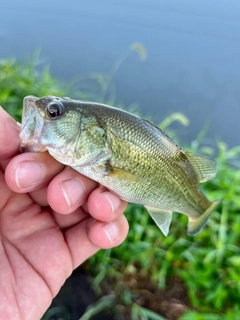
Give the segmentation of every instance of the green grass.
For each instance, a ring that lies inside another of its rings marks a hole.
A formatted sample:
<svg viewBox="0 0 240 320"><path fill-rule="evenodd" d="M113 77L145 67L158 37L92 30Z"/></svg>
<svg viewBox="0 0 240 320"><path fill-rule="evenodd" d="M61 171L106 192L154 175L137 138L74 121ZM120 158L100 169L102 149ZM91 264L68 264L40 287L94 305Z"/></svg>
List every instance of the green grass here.
<svg viewBox="0 0 240 320"><path fill-rule="evenodd" d="M144 289L141 284L146 278L152 287L164 290L171 279L177 279L183 282L186 288L191 308L181 319L227 320L240 318L240 306L239 302L240 292L240 185L240 147L228 149L227 145L219 141L213 149L205 146L202 132L188 149L197 153L211 155L216 158L218 166L218 174L216 178L202 185L202 189L211 200L223 198L223 202L213 214L207 226L196 237L190 237L186 235L187 218L178 214L174 214L169 236L165 238L142 206L130 204L125 212L130 225L129 235L124 243L118 247L110 250L101 250L86 262L84 266L93 276L93 287L97 293L106 295L95 305L91 306L82 319L89 319L88 315L102 309L104 300L109 299L115 312L116 316L127 308L131 315L132 319L161 319L161 317L141 305L139 298ZM23 96L31 94L39 96L49 95L66 96L71 88L65 84L61 84L50 75L49 67L38 65L37 58L25 63L15 61L11 59L0 62L0 104L12 115L20 121ZM82 97L107 102L109 98L108 90L115 92L109 78L99 75L94 75L96 91L92 97L87 90L83 92L76 92L75 97ZM178 114L165 120L162 124L167 130L173 119L186 124L186 119ZM108 283L109 292L103 289L102 283ZM110 100L115 101L116 97L113 93Z"/></svg>
<svg viewBox="0 0 240 320"><path fill-rule="evenodd" d="M239 298L240 294L240 248L239 244L240 224L240 173L239 158L240 152L239 148L228 150L224 144L218 143L218 176L213 181L206 183L203 189L210 199L224 198L222 205L214 212L208 225L195 237L186 237L186 227L187 219L183 216L175 214L170 231L170 235L165 238L153 223L145 210L141 206L129 205L126 215L130 224L130 229L127 241L117 248L107 251L101 251L93 257L86 263L95 275L94 286L95 290L100 290L100 282L106 278L114 278L119 284L132 277L138 280L140 272L146 276L150 275L152 281L160 288L164 289L168 279L175 277L180 278L185 283L190 301L192 306L201 313L210 312L221 314L218 319L222 319L222 315L234 309L234 314L240 316ZM131 304L134 300L134 292L131 292ZM125 304L124 299L121 303Z"/></svg>
<svg viewBox="0 0 240 320"><path fill-rule="evenodd" d="M0 105L12 115L16 119L20 122L21 117L23 98L28 95L34 95L39 96L52 95L65 96L67 93L67 87L60 83L50 75L49 66L38 64L38 55L35 57L25 62L18 62L13 59L4 60L0 61Z"/></svg>

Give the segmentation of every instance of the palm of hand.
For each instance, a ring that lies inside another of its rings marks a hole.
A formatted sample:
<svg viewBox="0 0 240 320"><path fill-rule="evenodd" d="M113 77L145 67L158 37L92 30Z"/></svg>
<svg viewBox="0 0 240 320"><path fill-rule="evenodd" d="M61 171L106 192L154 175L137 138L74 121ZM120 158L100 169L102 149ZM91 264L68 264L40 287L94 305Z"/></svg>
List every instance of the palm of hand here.
<svg viewBox="0 0 240 320"><path fill-rule="evenodd" d="M17 155L19 142L18 137L19 130L14 121L0 109L1 122L0 127L0 229L0 314L3 319L40 319L43 314L67 278L77 266L101 248L108 248L120 244L126 236L128 228L127 223L122 213L125 208L126 204L108 191L96 187L96 183L80 175L76 172L58 163L46 153L38 154L25 154ZM27 165L40 163L43 170L40 181L22 190L19 185L16 176L18 164L23 162ZM61 187L63 181L72 181L74 186L81 182L83 190L77 201L71 203L67 202Z"/></svg>
<svg viewBox="0 0 240 320"><path fill-rule="evenodd" d="M2 295L6 300L5 308L1 312L4 319L8 318L3 316L5 311L9 314L7 306L11 307L11 311L13 318L18 312L22 315L18 319L38 319L43 314L41 309L37 315L33 307L41 301L41 304L48 305L59 289L65 280L71 273L73 269L71 255L64 238L63 234L51 215L50 209L42 210L42 208L32 200L28 194L17 194L9 190L3 180L3 175L1 172L1 209L0 217L1 221L1 249L2 253L0 262L2 273L6 274L4 281L4 285ZM26 305L26 301L28 306L21 310L21 305ZM2 201L7 198L7 202Z"/></svg>

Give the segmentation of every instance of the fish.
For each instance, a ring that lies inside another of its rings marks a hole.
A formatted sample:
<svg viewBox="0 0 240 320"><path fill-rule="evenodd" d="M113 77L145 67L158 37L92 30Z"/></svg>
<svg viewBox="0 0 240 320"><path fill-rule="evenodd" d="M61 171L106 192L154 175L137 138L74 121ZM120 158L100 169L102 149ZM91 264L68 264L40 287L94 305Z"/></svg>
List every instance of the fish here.
<svg viewBox="0 0 240 320"><path fill-rule="evenodd" d="M96 181L116 194L125 201L144 205L152 218L165 236L168 235L172 217L172 211L188 216L187 235L195 235L204 227L213 211L217 208L222 199L210 201L199 188L199 184L215 177L216 173L216 161L184 150L176 144L155 124L138 116L123 110L100 103L76 100L51 96L40 97L28 96L24 98L21 130L20 135L21 147L24 151L37 152L48 151L51 156L61 163L71 167L78 172Z"/></svg>

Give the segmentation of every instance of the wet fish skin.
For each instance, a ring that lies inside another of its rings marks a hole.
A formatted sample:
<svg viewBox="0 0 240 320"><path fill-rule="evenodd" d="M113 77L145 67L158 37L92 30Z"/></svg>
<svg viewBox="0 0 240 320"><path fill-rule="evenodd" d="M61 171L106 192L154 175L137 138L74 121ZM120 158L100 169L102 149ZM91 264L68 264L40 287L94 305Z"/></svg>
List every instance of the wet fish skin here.
<svg viewBox="0 0 240 320"><path fill-rule="evenodd" d="M21 134L22 146L31 151L41 151L48 150L50 154L60 162L70 166L79 172L97 181L120 196L124 200L135 203L143 204L163 233L167 236L173 211L187 215L189 219L188 228L188 234L196 234L205 224L213 210L219 205L220 199L213 202L208 200L199 188L198 184L213 178L216 174L215 161L185 151L179 147L158 127L148 121L122 110L98 103L78 101L67 98L60 98L51 96L40 98L29 96L24 99L24 105Z"/></svg>

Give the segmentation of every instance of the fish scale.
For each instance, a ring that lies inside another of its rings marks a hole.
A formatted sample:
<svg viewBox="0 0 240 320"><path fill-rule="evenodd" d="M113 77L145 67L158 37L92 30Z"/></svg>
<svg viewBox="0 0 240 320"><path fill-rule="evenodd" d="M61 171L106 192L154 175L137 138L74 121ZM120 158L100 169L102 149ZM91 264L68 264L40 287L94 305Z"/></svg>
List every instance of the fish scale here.
<svg viewBox="0 0 240 320"><path fill-rule="evenodd" d="M189 201L191 198L191 192L186 200L183 197L185 187L183 185L180 190L175 188L176 189L171 189L172 184L171 183L172 177L165 169L166 164L162 161L160 161L161 157L159 156L158 162L151 162L151 166L149 165L148 158L145 153L142 152L135 147L137 150L132 150L134 155L135 153L141 161L135 159L134 156L124 158L122 162L119 163L118 159L111 158L111 160L113 167L120 164L121 169L128 171L132 170L135 174L139 174L143 178L149 180L150 184L146 189L146 184L142 183L140 188L140 183L137 190L138 191L134 190L134 195L132 195L131 200L133 202L140 202L139 195L140 193L144 192L145 196L147 195L147 200L145 200L145 204L150 205L154 202L157 207L161 205L162 209L170 209L173 211L187 212L189 209ZM183 198L180 204L176 201L174 202L165 195L171 192L176 197L177 195L179 199ZM122 153L127 150L120 143L117 148L119 151L119 155L124 154ZM178 174L179 178L179 183L183 182L183 178L186 178L182 175ZM139 164L137 170L135 170L134 165L135 163ZM177 184L178 178L176 175L174 178ZM114 178L113 182L111 183L115 185L117 183ZM154 180L148 178L154 175ZM174 161L173 166L173 171L176 165ZM122 189L123 185L119 185L119 189ZM164 179L166 183L161 183ZM132 145L132 149L135 148ZM198 216L199 212L196 213ZM182 178L180 181L180 176ZM170 179L170 182L167 181Z"/></svg>
<svg viewBox="0 0 240 320"><path fill-rule="evenodd" d="M188 234L193 235L200 231L207 221L211 213L221 200L209 201L201 191L198 184L211 179L216 175L215 161L185 151L176 145L162 130L152 123L128 112L99 103L78 101L67 98L60 98L51 96L40 98L29 96L24 99L24 103L21 134L22 146L29 151L42 151L46 150L61 163L68 165L77 171L100 183L117 194L124 200L135 203L143 204L163 233L167 236L172 216L172 210L188 216Z"/></svg>

